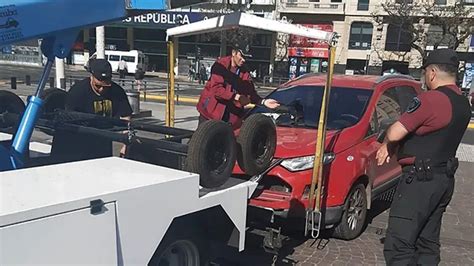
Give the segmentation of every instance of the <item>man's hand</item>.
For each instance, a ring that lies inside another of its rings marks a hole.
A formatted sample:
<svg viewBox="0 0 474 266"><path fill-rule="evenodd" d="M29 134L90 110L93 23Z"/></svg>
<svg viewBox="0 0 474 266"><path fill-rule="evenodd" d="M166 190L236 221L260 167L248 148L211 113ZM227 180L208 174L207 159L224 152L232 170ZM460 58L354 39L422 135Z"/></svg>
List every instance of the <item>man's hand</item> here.
<svg viewBox="0 0 474 266"><path fill-rule="evenodd" d="M389 153L388 144L387 143L383 143L381 147L378 150L376 154L377 165L380 166L384 164L385 162L389 163L390 161L390 157Z"/></svg>
<svg viewBox="0 0 474 266"><path fill-rule="evenodd" d="M242 105L240 106L244 106L250 103L251 102L249 98L250 97L248 97L244 95L236 94L234 99Z"/></svg>
<svg viewBox="0 0 474 266"><path fill-rule="evenodd" d="M267 107L267 108L274 109L280 106L280 103L277 101L273 99L266 99L263 101L263 105Z"/></svg>

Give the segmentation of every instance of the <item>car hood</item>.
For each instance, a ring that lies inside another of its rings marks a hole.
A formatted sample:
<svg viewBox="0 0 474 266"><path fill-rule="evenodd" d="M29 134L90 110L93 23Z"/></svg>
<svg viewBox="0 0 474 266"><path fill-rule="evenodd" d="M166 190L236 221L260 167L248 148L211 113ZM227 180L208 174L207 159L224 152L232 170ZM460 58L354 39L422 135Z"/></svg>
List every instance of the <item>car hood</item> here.
<svg viewBox="0 0 474 266"><path fill-rule="evenodd" d="M275 154L275 158L289 158L310 155L314 155L318 130L314 129L297 128L287 127L277 127L277 146ZM331 151L339 150L348 144L339 143L340 137L342 131L328 130L326 136L326 150L333 150Z"/></svg>

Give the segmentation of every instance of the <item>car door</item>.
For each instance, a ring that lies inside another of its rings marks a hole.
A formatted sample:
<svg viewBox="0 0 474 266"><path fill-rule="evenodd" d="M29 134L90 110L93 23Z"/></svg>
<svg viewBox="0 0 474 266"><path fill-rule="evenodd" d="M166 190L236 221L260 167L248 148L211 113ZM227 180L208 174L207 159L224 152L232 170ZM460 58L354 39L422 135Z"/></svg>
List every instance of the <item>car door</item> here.
<svg viewBox="0 0 474 266"><path fill-rule="evenodd" d="M412 99L417 95L417 91L412 87L408 85L403 85L397 86L388 87L380 96L375 107L375 111L372 117L374 121L371 123L375 124L374 129L377 135L380 133L382 124L397 121L401 115L407 108ZM373 188L388 181L401 174L401 169L397 161L396 156L392 156L389 163L385 163L381 166L377 166L375 159L376 153L381 144L377 142L375 137L372 142L368 145L370 150L370 167L374 167L368 170L374 174Z"/></svg>

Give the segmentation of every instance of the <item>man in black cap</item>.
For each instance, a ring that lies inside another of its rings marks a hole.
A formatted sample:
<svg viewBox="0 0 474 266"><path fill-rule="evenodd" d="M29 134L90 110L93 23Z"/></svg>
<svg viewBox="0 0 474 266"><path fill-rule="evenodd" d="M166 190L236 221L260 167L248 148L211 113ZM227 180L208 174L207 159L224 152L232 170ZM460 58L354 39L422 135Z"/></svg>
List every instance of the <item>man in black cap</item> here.
<svg viewBox="0 0 474 266"><path fill-rule="evenodd" d="M127 98L125 91L116 83L112 81L112 69L110 63L104 59L94 59L89 64L90 77L87 78L74 84L69 91L66 103L66 110L95 114L107 117L116 117L129 120L132 113L132 110Z"/></svg>
<svg viewBox="0 0 474 266"><path fill-rule="evenodd" d="M278 107L279 103L273 99L263 99L258 95L256 91L248 70L244 65L247 58L251 57L249 49L249 45L243 42L234 42L231 55L220 58L213 65L210 72L210 77L201 93L197 108L200 114L199 122L210 120L221 120L230 123L235 130L241 126L243 116L245 115L244 106L250 103L259 104L272 109Z"/></svg>
<svg viewBox="0 0 474 266"><path fill-rule="evenodd" d="M112 69L110 63L104 59L94 59L89 62L88 70L91 74L90 77L84 79L74 84L68 92L65 105L66 110L99 115L106 117L114 117L129 121L131 117L132 111L125 92L120 86L111 80L112 76ZM112 145L111 141L97 136L92 136L82 133L76 133L59 130L54 136L51 154L60 161L73 161L112 156ZM123 146L120 152L121 157L125 154L126 146Z"/></svg>
<svg viewBox="0 0 474 266"><path fill-rule="evenodd" d="M456 85L456 80L459 62L455 51L450 49L439 49L431 52L422 65L424 81L429 90L415 97L404 114L387 131L385 139L376 156L379 165L389 161L398 145L397 159L402 166L403 174L397 188L392 202L386 236L384 244L384 256L388 265L437 265L440 261L440 233L442 217L452 197L454 189L454 175L458 166L456 152L470 119L469 103Z"/></svg>

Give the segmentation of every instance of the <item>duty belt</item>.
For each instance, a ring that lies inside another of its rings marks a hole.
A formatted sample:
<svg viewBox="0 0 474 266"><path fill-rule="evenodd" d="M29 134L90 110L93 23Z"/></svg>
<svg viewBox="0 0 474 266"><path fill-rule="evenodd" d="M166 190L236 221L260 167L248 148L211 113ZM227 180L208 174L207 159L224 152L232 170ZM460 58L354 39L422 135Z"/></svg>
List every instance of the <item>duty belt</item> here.
<svg viewBox="0 0 474 266"><path fill-rule="evenodd" d="M412 178L416 177L418 181L429 181L433 179L433 174L438 173L447 174L448 178L449 177L453 178L459 164L457 158L451 158L445 161L436 161L429 159L416 159L414 164L411 165L407 165L402 168L402 171L408 175L407 183L411 182Z"/></svg>

